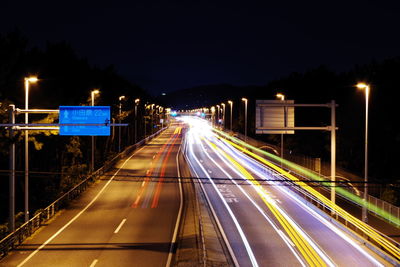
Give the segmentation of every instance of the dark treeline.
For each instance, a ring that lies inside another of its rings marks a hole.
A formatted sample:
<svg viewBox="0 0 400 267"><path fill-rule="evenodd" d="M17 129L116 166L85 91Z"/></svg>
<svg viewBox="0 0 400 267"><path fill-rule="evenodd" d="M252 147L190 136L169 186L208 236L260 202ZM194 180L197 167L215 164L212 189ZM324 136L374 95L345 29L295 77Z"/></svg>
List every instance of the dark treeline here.
<svg viewBox="0 0 400 267"><path fill-rule="evenodd" d="M398 90L398 79L400 71L400 58L394 58L359 66L355 66L351 71L339 73L330 70L326 67L322 66L304 73L293 73L286 77L271 82L265 86L233 86L225 84L199 87L183 90L167 96L169 100L176 109L187 109L212 106L228 100L234 100L233 117L233 128L237 131L244 133L244 104L240 98L245 97L249 99L248 114L248 134L258 139L264 140L276 145L280 145L280 135L255 135L255 99L275 99L278 92L286 95L286 99L290 99L298 103L327 103L334 99L338 105L337 111L337 125L339 129L337 133L337 160L339 166L356 174L363 178L364 158L365 96L364 91L358 90L355 86L357 82L365 82L371 85L369 113L369 175L372 180L383 183L397 183L400 177L396 168L400 146L400 126L397 118L398 112L398 100L394 93ZM295 135L285 135L285 148L293 153L301 154L313 157L322 157L325 161L329 161L330 155L330 134L326 132L297 131ZM297 108L295 116L296 126L324 126L330 124L330 110L321 108ZM226 117L226 127L229 128L230 110L227 104ZM173 101L179 97L179 101Z"/></svg>
<svg viewBox="0 0 400 267"><path fill-rule="evenodd" d="M131 124L122 128L122 148L134 143L134 100L140 97L140 104L137 109L137 140L143 137L144 131L143 117L145 117L143 105L152 100L142 89L118 75L113 67L100 68L92 66L84 59L78 57L71 46L64 42L56 43L48 43L44 49L29 46L28 40L17 31L4 35L0 35L0 123L9 123L8 112L9 104L15 104L17 108L25 108L25 99L24 78L34 74L41 80L36 84L32 84L29 93L29 108L56 109L61 105L90 105L91 90L100 89L100 94L95 97L95 105L106 105L112 107L112 118ZM88 173L91 155L91 142L90 137L77 137L59 136L57 132L30 132L30 189L30 211L32 215L35 210L44 207L56 199L61 193L66 191L81 180ZM8 214L8 174L4 171L8 170L8 153L10 140L6 129L2 126L0 133L0 223L6 221ZM96 137L96 168L116 154L118 149L118 129L109 137ZM23 133L18 132L16 138L16 168L19 172L17 176L16 192L17 212L23 210L23 180L24 160ZM57 116L36 115L30 114L30 121L57 122ZM122 116L119 118L119 98L122 94L126 96L123 101ZM24 115L17 115L17 122L24 123ZM53 172L58 174L51 175L35 174L35 172ZM152 131L148 127L147 134Z"/></svg>

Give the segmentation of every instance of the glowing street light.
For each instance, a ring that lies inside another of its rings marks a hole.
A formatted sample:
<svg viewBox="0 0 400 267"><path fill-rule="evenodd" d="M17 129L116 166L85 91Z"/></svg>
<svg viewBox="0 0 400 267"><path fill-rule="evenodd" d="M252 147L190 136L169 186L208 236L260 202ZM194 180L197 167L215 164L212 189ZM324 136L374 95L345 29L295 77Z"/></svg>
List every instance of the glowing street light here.
<svg viewBox="0 0 400 267"><path fill-rule="evenodd" d="M91 143L92 147L91 152L91 172L95 171L94 170L94 166L95 150L95 137L93 136L91 136ZM95 95L100 93L101 92L97 89L91 91L91 105L94 106L94 102Z"/></svg>
<svg viewBox="0 0 400 267"><path fill-rule="evenodd" d="M284 157L284 135L285 134L281 133L281 154L280 154L282 160L283 159ZM279 93L275 95L277 96L276 97L280 99L281 101L285 101L285 95L281 94L283 93ZM286 127L286 107L284 107L284 127ZM281 166L282 166L282 161L281 159Z"/></svg>
<svg viewBox="0 0 400 267"><path fill-rule="evenodd" d="M365 104L366 102L365 109L365 148L364 177L364 192L363 196L364 204L362 208L362 221L367 222L368 220L367 202L368 196L368 185L367 187L368 179L368 110L369 100L370 86L364 83L358 83L356 86L358 89L365 90Z"/></svg>
<svg viewBox="0 0 400 267"><path fill-rule="evenodd" d="M244 98L242 98L242 101L246 102L245 103L245 143L247 140L247 111L248 99Z"/></svg>
<svg viewBox="0 0 400 267"><path fill-rule="evenodd" d="M223 115L222 119L223 123L223 129L225 129L225 103L221 103L221 104L223 111Z"/></svg>
<svg viewBox="0 0 400 267"><path fill-rule="evenodd" d="M285 95L284 95L280 93L276 94L276 97L281 99L280 100L284 101L285 99Z"/></svg>
<svg viewBox="0 0 400 267"><path fill-rule="evenodd" d="M139 104L140 100L141 99L137 98L134 103L135 103L135 145L137 141L137 107Z"/></svg>
<svg viewBox="0 0 400 267"><path fill-rule="evenodd" d="M24 196L24 218L26 223L29 219L29 147L28 143L29 139L29 134L28 130L25 130L25 163ZM32 84L38 82L38 78L34 76L30 76L32 77L27 77L24 79L25 83L25 110L28 111L29 105L29 90L30 84ZM25 115L25 124L28 124L29 122L28 112L26 112Z"/></svg>
<svg viewBox="0 0 400 267"><path fill-rule="evenodd" d="M122 100L125 99L125 96L120 96L119 99L119 124L121 124L122 107ZM121 149L121 126L117 127L119 128L119 135L118 150L120 153Z"/></svg>
<svg viewBox="0 0 400 267"><path fill-rule="evenodd" d="M230 104L230 129L232 132L232 119L233 105L233 101L230 101L229 99L228 103Z"/></svg>

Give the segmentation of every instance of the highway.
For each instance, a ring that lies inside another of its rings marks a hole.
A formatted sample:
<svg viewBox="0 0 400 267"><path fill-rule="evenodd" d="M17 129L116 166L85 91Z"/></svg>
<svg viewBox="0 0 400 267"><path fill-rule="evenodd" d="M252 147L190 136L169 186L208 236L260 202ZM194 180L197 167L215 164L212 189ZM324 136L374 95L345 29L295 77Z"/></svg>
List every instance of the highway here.
<svg viewBox="0 0 400 267"><path fill-rule="evenodd" d="M150 266L165 266L172 259L171 244L175 238L178 225L177 220L181 210L182 198L181 185L178 179L173 183L164 183L163 177L178 177L177 162L177 154L181 144L181 125L174 124L160 135L122 161L106 176L89 189L67 209L62 212L46 226L41 229L1 261L0 266Z"/></svg>
<svg viewBox="0 0 400 267"><path fill-rule="evenodd" d="M216 216L231 251L232 256L240 266L387 266L391 265L360 242L355 240L326 219L321 213L312 208L301 198L281 182L276 182L279 172L275 173L262 164L247 156L232 147L229 143L217 138L213 133L210 126L203 120L192 118L183 119L191 126L185 138L184 152L191 169L195 176L199 178ZM269 183L261 183L257 181L276 180Z"/></svg>

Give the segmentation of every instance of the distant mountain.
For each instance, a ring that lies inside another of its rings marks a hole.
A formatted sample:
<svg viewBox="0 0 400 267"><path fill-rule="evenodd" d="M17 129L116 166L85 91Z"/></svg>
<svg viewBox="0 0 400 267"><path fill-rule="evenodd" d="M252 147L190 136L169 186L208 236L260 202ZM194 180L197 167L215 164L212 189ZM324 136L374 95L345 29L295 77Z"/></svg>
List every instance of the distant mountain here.
<svg viewBox="0 0 400 267"><path fill-rule="evenodd" d="M208 107L231 99L235 99L245 97L248 95L255 95L259 91L266 88L258 86L235 86L228 84L219 84L215 85L211 85L199 86L191 88L181 90L170 93L164 96L160 97L160 101L166 105L175 109L188 109L202 107Z"/></svg>

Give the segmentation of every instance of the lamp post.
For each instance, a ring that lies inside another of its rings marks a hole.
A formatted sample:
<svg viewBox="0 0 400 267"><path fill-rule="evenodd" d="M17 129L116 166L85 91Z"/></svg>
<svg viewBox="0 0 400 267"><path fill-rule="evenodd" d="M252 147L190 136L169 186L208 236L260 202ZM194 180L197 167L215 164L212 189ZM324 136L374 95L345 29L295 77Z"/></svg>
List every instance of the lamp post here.
<svg viewBox="0 0 400 267"><path fill-rule="evenodd" d="M122 100L125 99L125 96L120 96L119 99L119 124L121 124L122 107ZM118 150L120 153L121 149L121 127L117 127L119 128L119 135Z"/></svg>
<svg viewBox="0 0 400 267"><path fill-rule="evenodd" d="M216 105L217 107L217 126L219 126L219 125L220 121L219 123L220 115L220 105Z"/></svg>
<svg viewBox="0 0 400 267"><path fill-rule="evenodd" d="M140 99L138 98L136 99L135 100L135 133L134 133L135 135L134 140L136 145L137 141L137 106L139 105Z"/></svg>
<svg viewBox="0 0 400 267"><path fill-rule="evenodd" d="M29 134L28 130L25 130L25 171L24 192L24 217L26 223L29 219L29 142ZM23 80L25 80L25 110L28 111L29 107L29 88L31 83L35 83L39 80L38 79L37 77L27 77ZM26 112L25 115L25 124L29 124L28 112Z"/></svg>
<svg viewBox="0 0 400 267"><path fill-rule="evenodd" d="M222 126L223 124L223 129L225 129L225 105L226 107L225 103L221 103L221 104L223 111L223 115L222 119L223 123Z"/></svg>
<svg viewBox="0 0 400 267"><path fill-rule="evenodd" d="M248 99L244 98L242 98L242 102L243 100L245 104L245 143L247 140L247 109Z"/></svg>
<svg viewBox="0 0 400 267"><path fill-rule="evenodd" d="M368 185L367 187L368 181L368 112L369 100L370 86L364 83L359 83L355 86L359 89L361 89L365 90L365 146L364 177L364 191L363 198L364 204L362 208L362 221L367 222L368 220L367 202L368 196Z"/></svg>
<svg viewBox="0 0 400 267"><path fill-rule="evenodd" d="M229 99L228 103L230 104L230 129L232 132L232 119L233 105L233 101L230 101Z"/></svg>
<svg viewBox="0 0 400 267"><path fill-rule="evenodd" d="M212 112L211 118L211 122L212 126L214 126L215 118L215 108L213 105L211 108L211 114Z"/></svg>
<svg viewBox="0 0 400 267"><path fill-rule="evenodd" d="M95 150L95 137L93 136L91 136L91 147L92 145L91 154L91 172L95 171L94 170L94 166ZM99 90L96 89L91 91L91 105L94 106L94 98L96 94L99 94Z"/></svg>
<svg viewBox="0 0 400 267"><path fill-rule="evenodd" d="M151 134L153 134L154 124L153 126L154 120L153 116L154 116L153 112L153 108L155 105L156 104L151 104Z"/></svg>
<svg viewBox="0 0 400 267"><path fill-rule="evenodd" d="M284 136L282 132L281 134L281 159L285 158L284 157ZM275 96L278 98L282 101L285 101L285 95L281 94L283 93L279 93ZM287 125L286 118L286 107L284 107L284 127L285 129ZM282 165L282 160L281 162L281 167Z"/></svg>

